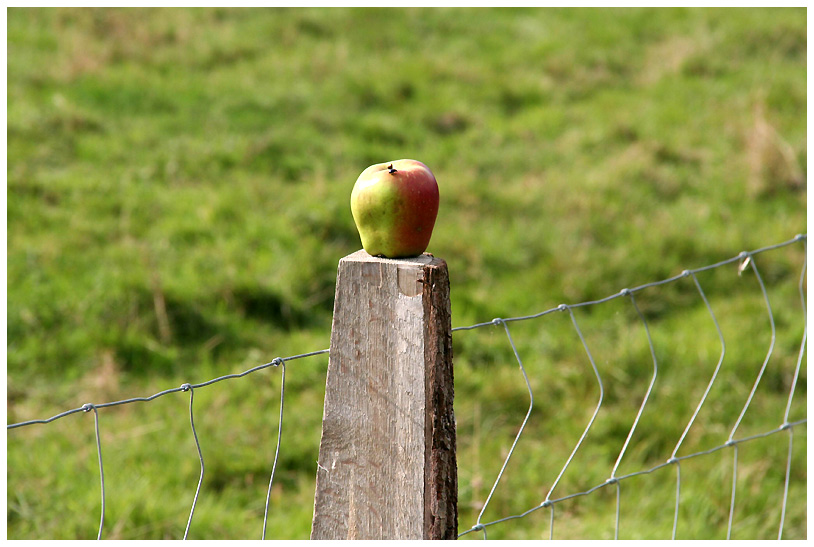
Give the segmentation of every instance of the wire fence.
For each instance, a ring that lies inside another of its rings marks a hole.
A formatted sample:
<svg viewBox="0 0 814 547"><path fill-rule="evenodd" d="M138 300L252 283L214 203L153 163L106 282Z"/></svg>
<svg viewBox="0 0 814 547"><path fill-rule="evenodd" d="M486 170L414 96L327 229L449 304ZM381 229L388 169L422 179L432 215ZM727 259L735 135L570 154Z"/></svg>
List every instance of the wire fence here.
<svg viewBox="0 0 814 547"><path fill-rule="evenodd" d="M566 304L532 315L504 319L498 318L491 321L453 330L470 330L496 325L503 329L518 365L528 392L529 407L473 526L460 533L459 537L480 531L487 540L487 527L526 517L542 509L548 508L550 512L549 539L554 539L555 506L565 501L589 495L604 488L614 487L616 496L614 539L619 539L620 521L620 483L635 477L649 474L672 465L676 471L676 481L672 539L676 539L682 486L681 463L726 449L732 449L732 481L726 537L731 540L737 493L739 445L785 432L789 435L783 494L777 538L782 540L786 513L791 472L794 429L807 423L806 419L789 421L790 410L800 374L806 343L805 313L806 309L804 289L806 266L804 261L797 286L802 310L803 333L782 420L779 426L771 430L740 438L735 437L751 404L775 348L776 334L775 318L765 284L754 257L759 254L798 243L805 247L806 235L802 234L785 242L742 253L727 260L692 270L686 270L674 277L628 289L602 299L571 305ZM484 516L528 423L535 405L532 385L509 328L509 323L536 319L554 313L567 313L589 361L598 386L598 400L588 423L542 501L522 512L485 522ZM676 282L687 278L691 279L711 318L720 340L721 350L713 373L692 415L667 460L649 468L621 475L617 473L650 398L659 373L659 363L648 323L637 302L635 295L647 289ZM579 308L607 303L613 299L628 299L640 321L647 338L652 365L652 374L633 422L607 479L583 491L557 496L553 493L592 429L602 406L605 395L605 385L573 310ZM763 298L771 329L770 344L747 398L725 441L717 446L682 456L677 455L718 378L726 353L726 343L718 320L697 276L700 273L739 262L738 275L743 274L748 267L756 277Z"/></svg>
<svg viewBox="0 0 814 547"><path fill-rule="evenodd" d="M776 337L775 318L765 284L754 257L759 254L796 244L802 244L805 251L806 235L800 234L788 241L746 252L720 262L692 270L687 270L673 277L621 291L602 299L569 305L565 304L533 315L505 318L451 329L458 332L497 326L502 328L516 360L528 393L529 406L499 471L473 525L460 533L459 538L478 531L487 540L487 528L501 523L524 518L541 509L549 509L549 538L554 539L555 506L565 501L589 495L604 488L614 487L616 495L615 538L619 537L620 509L620 483L672 465L676 471L675 503L672 536L675 540L681 497L681 462L731 448L733 473L727 531L727 539L731 538L737 493L738 449L744 443L786 432L788 436L788 452L778 538L782 538L787 506L792 463L792 452L795 429L806 424L806 419L789 421L793 397L800 375L806 344L805 320L794 372L781 424L776 428L746 437L735 438L744 416L751 404L774 350ZM590 419L542 501L522 512L486 522L484 516L506 471L535 407L532 385L510 330L509 323L533 320L555 313L567 313L589 361L599 390L598 400ZM617 473L650 398L659 372L659 362L646 317L637 303L636 295L646 289L676 282L683 279L691 279L715 326L721 346L719 359L703 394L667 461L626 475ZM628 434L607 479L584 491L555 496L554 492L594 425L605 398L605 384L573 311L579 308L603 304L616 299L628 299L642 324L647 337L652 363L652 375ZM719 375L726 353L726 342L717 318L696 274L740 262L739 274L750 268L757 279L764 301L771 328L771 343L747 398L725 442L712 448L681 456L677 455ZM278 463L282 438L285 396L285 370L288 362L328 353L329 348L273 360L240 373L222 376L197 384L186 383L147 397L138 397L98 404L88 403L45 419L35 419L7 425L7 431L39 424L48 424L72 414L93 412L101 498L101 511L97 539L103 538L105 519L105 477L100 429L99 410L104 408L151 401L172 393L189 392L189 420L200 464L199 480L193 497L184 535L187 540L205 473L205 464L194 420L194 396L196 390L227 380L240 378L272 366L281 370L281 384L276 445L270 471L261 538L265 540L269 511L269 503ZM797 289L805 318L805 294L804 289L806 265L804 260Z"/></svg>
<svg viewBox="0 0 814 547"><path fill-rule="evenodd" d="M101 515L97 539L101 539L104 528L105 516L105 479L99 425L99 416L98 409L140 402L149 402L168 394L182 392L190 392L189 415L190 423L200 463L200 473L183 539L187 539L205 472L205 465L194 421L193 403L195 389L206 387L225 380L241 378L255 372L271 367L279 367L281 371L281 387L277 439L274 457L271 467L268 490L266 498L261 539L265 539L270 497L279 456L279 452L282 435L285 393L285 374L286 362L328 353L330 349L326 349L282 358L275 358L270 362L256 366L241 373L224 375L205 382L194 384L185 383L178 387L165 390L148 397L138 397L100 404L87 403L80 407L60 413L47 419L31 420L8 425L8 430L38 424L47 424L70 415L81 412L94 412L94 419L96 446L98 457L101 493Z"/></svg>

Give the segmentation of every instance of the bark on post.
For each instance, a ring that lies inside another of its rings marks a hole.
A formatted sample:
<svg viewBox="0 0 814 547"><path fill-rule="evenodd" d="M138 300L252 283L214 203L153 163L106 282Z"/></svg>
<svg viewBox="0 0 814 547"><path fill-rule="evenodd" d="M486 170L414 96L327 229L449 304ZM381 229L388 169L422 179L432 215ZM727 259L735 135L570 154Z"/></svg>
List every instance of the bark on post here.
<svg viewBox="0 0 814 547"><path fill-rule="evenodd" d="M454 539L457 534L457 480L455 428L453 409L453 376L448 268L445 262L428 254L408 259L375 258L360 250L339 261L321 442L318 462L312 539Z"/></svg>

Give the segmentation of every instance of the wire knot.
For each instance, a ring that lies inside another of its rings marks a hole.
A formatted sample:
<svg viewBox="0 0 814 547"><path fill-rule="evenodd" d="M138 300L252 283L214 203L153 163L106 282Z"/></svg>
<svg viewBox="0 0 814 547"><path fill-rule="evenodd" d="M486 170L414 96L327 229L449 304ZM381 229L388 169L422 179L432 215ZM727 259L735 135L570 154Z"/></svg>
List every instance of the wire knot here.
<svg viewBox="0 0 814 547"><path fill-rule="evenodd" d="M500 325L504 323L504 320L501 318L496 318L492 320L491 323L495 325Z"/></svg>
<svg viewBox="0 0 814 547"><path fill-rule="evenodd" d="M679 462L678 458L674 457L672 457L668 459L666 463L669 464L676 464Z"/></svg>
<svg viewBox="0 0 814 547"><path fill-rule="evenodd" d="M96 408L94 407L96 406L91 403L86 403L81 407L83 411L84 412L88 412L93 409Z"/></svg>
<svg viewBox="0 0 814 547"><path fill-rule="evenodd" d="M285 362L280 358L278 357L272 360L271 363L272 366L277 367Z"/></svg>
<svg viewBox="0 0 814 547"><path fill-rule="evenodd" d="M786 422L779 427L779 429L780 431L787 430L791 428L792 427L790 423Z"/></svg>
<svg viewBox="0 0 814 547"><path fill-rule="evenodd" d="M540 504L540 507L544 508L549 507L553 505L553 502L549 500L546 500Z"/></svg>
<svg viewBox="0 0 814 547"><path fill-rule="evenodd" d="M556 308L560 311L564 311L568 310L568 306L565 304L561 304Z"/></svg>
<svg viewBox="0 0 814 547"><path fill-rule="evenodd" d="M795 241L799 241L806 240L808 235L800 233L802 234L797 234L794 239Z"/></svg>
<svg viewBox="0 0 814 547"><path fill-rule="evenodd" d="M619 479L615 477L610 477L605 481L607 485L608 484L614 484L618 483Z"/></svg>
<svg viewBox="0 0 814 547"><path fill-rule="evenodd" d="M485 525L480 523L477 524L472 527L473 532L474 531L478 531L483 530L485 529Z"/></svg>
<svg viewBox="0 0 814 547"><path fill-rule="evenodd" d="M185 383L180 386L180 389L185 392L188 391L189 391L193 388L192 387L189 383Z"/></svg>
<svg viewBox="0 0 814 547"><path fill-rule="evenodd" d="M681 272L681 276L683 277L687 277L691 275L691 273L689 270L685 270Z"/></svg>
<svg viewBox="0 0 814 547"><path fill-rule="evenodd" d="M626 288L625 288L621 290L620 293L623 296L629 296L631 292L630 289Z"/></svg>

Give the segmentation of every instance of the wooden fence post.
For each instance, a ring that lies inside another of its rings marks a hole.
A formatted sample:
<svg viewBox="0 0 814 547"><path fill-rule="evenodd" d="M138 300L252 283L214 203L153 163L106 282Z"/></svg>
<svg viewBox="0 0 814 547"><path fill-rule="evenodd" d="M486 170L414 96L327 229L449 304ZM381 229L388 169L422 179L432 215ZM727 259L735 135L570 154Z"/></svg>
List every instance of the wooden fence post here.
<svg viewBox="0 0 814 547"><path fill-rule="evenodd" d="M427 254L409 259L379 259L359 250L339 262L320 448L311 539L454 539L457 534L457 480L455 424L453 410L453 374L448 270L445 261Z"/></svg>

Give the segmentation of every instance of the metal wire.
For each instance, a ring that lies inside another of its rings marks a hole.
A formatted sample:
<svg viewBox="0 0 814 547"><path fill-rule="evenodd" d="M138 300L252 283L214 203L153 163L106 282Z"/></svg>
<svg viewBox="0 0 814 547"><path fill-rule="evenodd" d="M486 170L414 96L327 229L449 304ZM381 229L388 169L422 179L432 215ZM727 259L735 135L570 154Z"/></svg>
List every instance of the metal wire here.
<svg viewBox="0 0 814 547"><path fill-rule="evenodd" d="M534 402L532 389L524 367L512 338L507 324L501 318L495 318L492 323L496 325L503 325L510 344L513 350L526 384L528 390L530 402L528 410L501 468L484 505L476 521L476 526L479 525L484 512L489 503L510 459L520 437L528 421L532 411ZM486 539L486 532L484 527L483 531L484 535L484 539Z"/></svg>
<svg viewBox="0 0 814 547"><path fill-rule="evenodd" d="M738 446L733 443L733 468L732 485L730 503L730 508L728 520L727 533L726 539L730 540L732 531L734 510L736 495L737 480L738 460Z"/></svg>
<svg viewBox="0 0 814 547"><path fill-rule="evenodd" d="M705 402L721 368L726 352L726 346L723 334L717 319L707 298L695 274L690 272L686 272L691 276L698 291L705 304L714 324L720 340L721 346L721 353L718 361L711 378L694 412L671 454L670 459L674 459L687 434L691 428L701 408Z"/></svg>
<svg viewBox="0 0 814 547"><path fill-rule="evenodd" d="M100 475L101 493L101 513L99 529L97 536L97 540L101 540L104 523L105 513L105 484L103 464L99 425L98 411L95 405L89 403L82 406L81 411L87 412L93 409L94 415L95 437L96 438L97 452Z"/></svg>
<svg viewBox="0 0 814 547"><path fill-rule="evenodd" d="M617 540L619 539L619 533L620 511L620 486L619 482L615 480L614 483L616 487L616 501L615 524L614 539Z"/></svg>
<svg viewBox="0 0 814 547"><path fill-rule="evenodd" d="M757 279L764 298L769 318L771 330L771 337L768 351L741 412L736 421L729 435L729 442L733 439L752 400L765 371L774 349L776 337L776 327L770 301L762 277L757 269L756 262L748 252L743 252L740 256L743 260L740 272L745 266L750 265ZM733 445L733 476L729 517L728 522L727 539L731 538L733 519L735 506L737 482L738 456L738 450L736 445Z"/></svg>
<svg viewBox="0 0 814 547"><path fill-rule="evenodd" d="M278 461L282 435L283 416L285 393L285 362L281 359L276 359L281 369L281 389L279 413L277 439L274 457L265 504L263 526L261 539L265 541L269 505L271 492Z"/></svg>
<svg viewBox="0 0 814 547"><path fill-rule="evenodd" d="M554 528L554 515L555 509L553 504L549 505L550 510L550 514L549 535L549 540L553 540Z"/></svg>
<svg viewBox="0 0 814 547"><path fill-rule="evenodd" d="M721 353L711 378L694 412L677 443L670 456L667 463L675 463L677 476L676 495L672 540L676 539L680 500L680 486L681 482L680 467L680 463L676 456L678 451L706 400L717 377L724 359L726 352L726 346L724 337L717 319L707 298L695 274L685 270L685 274L692 277L694 283L712 319L714 325L718 334L721 345Z"/></svg>
<svg viewBox="0 0 814 547"><path fill-rule="evenodd" d="M592 355L588 347L581 330L576 321L575 317L571 308L565 305L559 306L568 311L573 324L582 343L592 367L595 376L599 385L599 399L592 415L585 429L579 439L575 447L569 456L560 472L550 488L543 503L548 502L553 491L567 468L570 464L588 433L596 418L604 398L604 387L599 373Z"/></svg>
<svg viewBox="0 0 814 547"><path fill-rule="evenodd" d="M204 467L204 461L201 448L194 423L193 410L194 388L189 384L183 384L181 387L182 391L190 391L190 398L189 411L191 427L199 458L201 470L190 513L184 534L183 539L186 540L188 535L201 487L204 477L205 468Z"/></svg>
<svg viewBox="0 0 814 547"><path fill-rule="evenodd" d="M270 362L257 366L238 374L231 374L223 376L204 382L196 384L186 384L193 388L198 388L207 386L228 379L240 378L254 372L270 367L276 366L276 361L278 358ZM167 394L185 391L180 387L165 390L148 397L136 397L123 400L100 404L96 404L94 408L102 408L115 406L137 402L148 402ZM75 413L85 411L84 407L75 408L58 414L47 419L31 420L7 425L7 429L12 429L37 424L46 424ZM286 361L290 361L307 357L328 353L330 349L326 349L287 357L282 360Z"/></svg>
<svg viewBox="0 0 814 547"><path fill-rule="evenodd" d="M763 295L768 313L771 329L771 338L769 348L765 358L745 404L730 434L729 439L733 438L752 400L773 352L776 338L776 329L770 301L762 278L757 268L755 259L752 259L750 253L740 253L747 260L751 259L750 264L760 286L761 291Z"/></svg>
<svg viewBox="0 0 814 547"><path fill-rule="evenodd" d="M807 326L806 301L804 287L807 261L804 261L798 285L798 291L800 295L801 307L803 312L804 326L803 334L797 361L783 420L784 425L788 423L793 397L798 380L804 353L806 348ZM778 540L782 539L783 530L788 499L788 494L790 479L793 444L793 429L789 428L789 443L784 485L783 501L781 507L781 514L778 535ZM807 246L804 240L804 250L807 254Z"/></svg>
<svg viewBox="0 0 814 547"><path fill-rule="evenodd" d="M670 283L685 277L687 273L700 273L742 260L742 253L729 259L710 265L686 271L678 275L659 281L648 283L627 290L632 293L638 292L645 289ZM765 252L792 245L798 242L805 242L808 234L798 234L793 238L784 242L760 248L747 253L752 256ZM505 322L524 321L538 318L561 310L559 306L534 314L500 319ZM571 308L590 306L607 302L625 296L620 292L598 300L588 301L570 305ZM494 325L492 321L465 326L455 327L452 331L462 331L482 328Z"/></svg>
<svg viewBox="0 0 814 547"><path fill-rule="evenodd" d="M676 469L676 497L673 526L671 538L672 540L676 539L677 526L679 509L680 499L680 490L681 480L680 461L675 461Z"/></svg>
<svg viewBox="0 0 814 547"><path fill-rule="evenodd" d="M788 494L791 468L793 445L793 429L789 428L788 431L789 435L788 452L786 466L784 486L783 499L781 506L781 515L778 536L778 540L782 540L783 529L785 520L785 516L788 499Z"/></svg>
<svg viewBox="0 0 814 547"><path fill-rule="evenodd" d="M611 472L610 478L615 480L615 475L619 465L628 447L630 441L639 422L645 407L648 401L657 377L658 371L658 364L653 344L648 325L635 300L634 296L626 288L621 292L630 296L631 302L644 326L647 337L653 363L653 375L649 384L642 402L621 451Z"/></svg>
<svg viewBox="0 0 814 547"><path fill-rule="evenodd" d="M784 423L788 421L791 406L794 393L799 376L802 360L806 349L807 323L806 297L804 287L807 264L806 260L804 262L798 284L798 291L800 295L801 306L803 314L804 328L798 357L786 407L784 414ZM807 248L804 240L804 251L807 252Z"/></svg>

